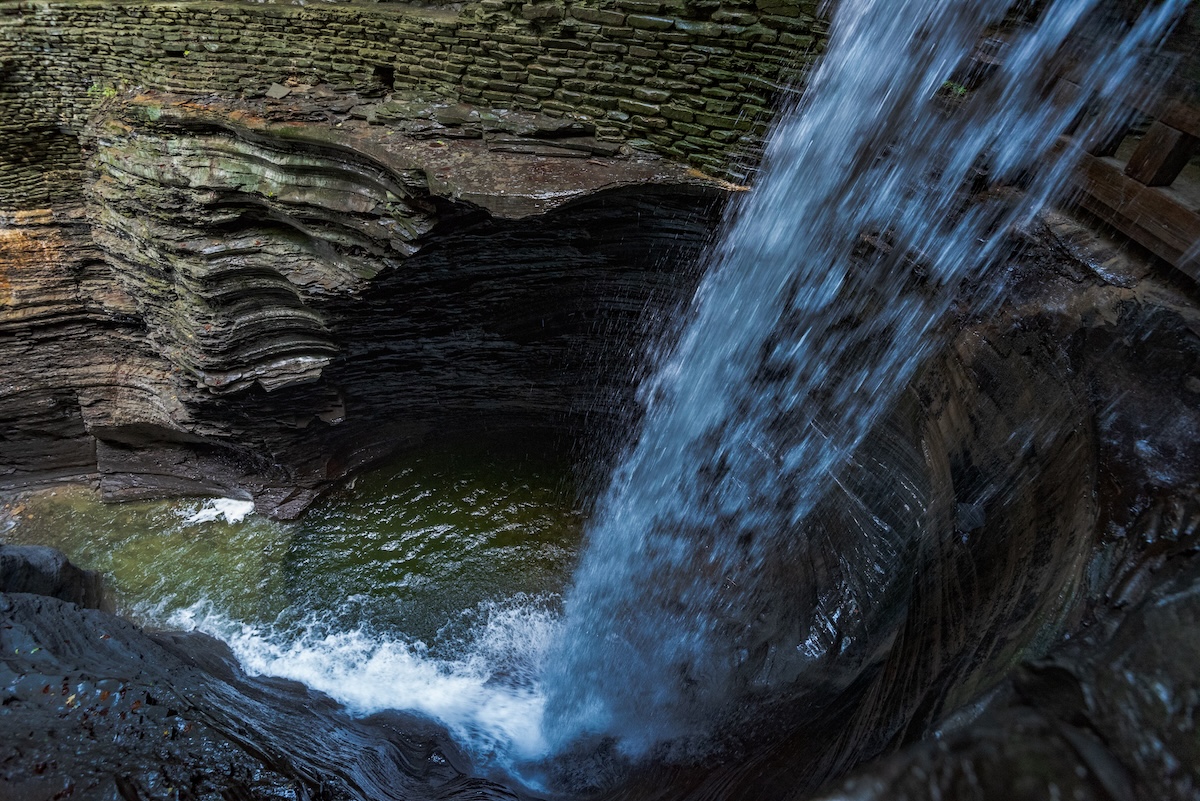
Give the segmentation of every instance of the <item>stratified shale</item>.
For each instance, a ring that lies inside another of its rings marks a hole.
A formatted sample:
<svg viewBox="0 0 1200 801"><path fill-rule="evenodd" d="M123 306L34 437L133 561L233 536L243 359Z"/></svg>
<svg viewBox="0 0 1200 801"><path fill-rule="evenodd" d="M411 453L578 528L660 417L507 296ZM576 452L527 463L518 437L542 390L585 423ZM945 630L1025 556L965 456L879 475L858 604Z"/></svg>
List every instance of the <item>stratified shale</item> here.
<svg viewBox="0 0 1200 801"><path fill-rule="evenodd" d="M414 137L348 119L337 126L304 123L305 108L275 122L248 108L159 96L139 98L97 117L85 135L90 173L86 205L61 224L51 212L14 219L6 278L16 288L2 320L17 335L6 341L5 359L30 375L3 395L10 411L5 486L98 475L103 494L111 500L195 493L253 497L263 513L294 516L333 481L395 449L449 434L519 437L559 445L582 435L581 422L589 418L593 438L615 430L627 413L637 356L658 318L684 295L726 185L656 161L619 156L579 126L530 114L487 115L458 105ZM538 154L547 144L584 158Z"/></svg>

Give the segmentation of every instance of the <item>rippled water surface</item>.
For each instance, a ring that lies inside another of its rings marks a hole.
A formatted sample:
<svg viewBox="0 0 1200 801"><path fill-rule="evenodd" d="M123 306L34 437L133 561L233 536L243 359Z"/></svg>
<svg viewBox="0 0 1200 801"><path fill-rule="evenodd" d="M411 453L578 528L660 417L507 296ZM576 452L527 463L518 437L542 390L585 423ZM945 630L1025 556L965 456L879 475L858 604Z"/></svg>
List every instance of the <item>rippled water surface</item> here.
<svg viewBox="0 0 1200 801"><path fill-rule="evenodd" d="M504 600L518 594L545 595L560 590L571 568L581 523L569 482L556 466L463 453L411 457L366 475L316 506L299 522L277 522L252 514L230 523L210 500L165 501L107 505L85 490L61 490L27 499L8 541L55 545L83 566L105 571L123 609L150 623L166 623L172 614L203 601L243 622L297 632L317 614L331 626L349 629L369 624L380 633L427 639L480 602Z"/></svg>
<svg viewBox="0 0 1200 801"><path fill-rule="evenodd" d="M121 609L148 625L201 629L226 640L248 671L296 678L327 692L363 714L385 708L416 709L442 721L485 758L497 751L536 752L542 701L536 673L558 621L559 595L573 568L582 519L565 469L548 462L459 451L408 457L364 476L317 505L299 522L277 522L252 514L234 523L220 513L227 508L236 520L237 505L210 500L164 501L106 505L86 490L60 490L27 498L9 508L7 542L54 545L82 566L103 571Z"/></svg>

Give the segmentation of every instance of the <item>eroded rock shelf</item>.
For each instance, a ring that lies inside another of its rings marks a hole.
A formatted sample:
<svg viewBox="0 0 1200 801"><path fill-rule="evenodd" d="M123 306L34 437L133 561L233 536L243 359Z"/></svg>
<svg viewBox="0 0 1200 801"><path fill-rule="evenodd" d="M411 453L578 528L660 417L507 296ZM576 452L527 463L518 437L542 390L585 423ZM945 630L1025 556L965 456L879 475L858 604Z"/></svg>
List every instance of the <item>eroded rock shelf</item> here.
<svg viewBox="0 0 1200 801"><path fill-rule="evenodd" d="M47 357L57 348L94 354L95 366L65 354L28 375L28 388L5 397L14 406L12 448L29 448L28 461L17 457L4 481L9 487L98 473L105 494L115 499L191 492L254 496L265 513L295 515L323 488L358 467L449 427L467 437L472 428L560 437L585 416L615 420L625 413L637 346L659 312L677 302L729 185L676 165L635 155L563 157L493 151L490 137L415 137L350 118L320 122L265 117L263 107L148 94L99 114L84 132L89 180L82 210L15 216L9 283L29 275L6 308L11 363L31 364L30 337L52 338ZM527 114L505 121L502 140L540 143L555 121ZM50 404L63 421L49 428L26 408ZM50 448L73 454L55 468L36 454ZM75 323L73 336L60 330L65 318ZM63 213L79 224L63 227Z"/></svg>

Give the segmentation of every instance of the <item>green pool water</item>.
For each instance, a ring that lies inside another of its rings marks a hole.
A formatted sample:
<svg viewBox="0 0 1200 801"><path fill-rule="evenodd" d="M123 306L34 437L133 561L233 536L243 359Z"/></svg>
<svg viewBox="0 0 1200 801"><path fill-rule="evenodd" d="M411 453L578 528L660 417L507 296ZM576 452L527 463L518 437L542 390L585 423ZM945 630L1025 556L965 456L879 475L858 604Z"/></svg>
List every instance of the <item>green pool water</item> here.
<svg viewBox="0 0 1200 801"><path fill-rule="evenodd" d="M317 503L299 522L277 522L253 514L240 521L187 522L207 505L202 499L104 505L85 489L63 489L10 501L2 538L9 543L47 544L62 549L76 564L103 572L121 611L149 625L164 624L174 612L206 601L224 616L253 626L300 634L325 625L330 631L369 630L381 636L431 641L479 604L524 595L551 598L562 590L573 566L583 523L566 469L546 461L461 451L408 456L369 473Z"/></svg>

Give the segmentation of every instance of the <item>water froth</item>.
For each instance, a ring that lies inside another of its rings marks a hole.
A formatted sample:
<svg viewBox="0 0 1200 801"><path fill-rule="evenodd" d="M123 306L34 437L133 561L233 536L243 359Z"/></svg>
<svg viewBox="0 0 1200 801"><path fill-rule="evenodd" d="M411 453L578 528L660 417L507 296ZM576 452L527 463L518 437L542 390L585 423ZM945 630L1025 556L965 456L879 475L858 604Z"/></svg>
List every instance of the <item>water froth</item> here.
<svg viewBox="0 0 1200 801"><path fill-rule="evenodd" d="M255 505L253 501L230 498L220 498L207 501L199 510L192 514L184 520L184 524L197 524L215 521L222 517L229 523L240 523L250 514L254 511Z"/></svg>
<svg viewBox="0 0 1200 801"><path fill-rule="evenodd" d="M314 615L297 635L294 630L284 633L239 622L204 600L170 614L164 622L171 627L204 632L226 642L249 674L277 676L299 681L338 700L353 714L363 716L390 709L418 712L444 725L459 745L480 763L513 770L516 763L541 756L547 750L541 727L545 698L539 677L548 647L561 624L550 598L516 597L504 602L486 601L443 630L432 644L362 629L338 630ZM141 610L148 618L156 617L151 610Z"/></svg>

